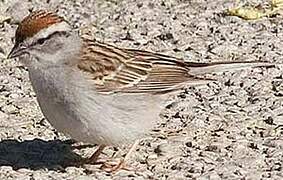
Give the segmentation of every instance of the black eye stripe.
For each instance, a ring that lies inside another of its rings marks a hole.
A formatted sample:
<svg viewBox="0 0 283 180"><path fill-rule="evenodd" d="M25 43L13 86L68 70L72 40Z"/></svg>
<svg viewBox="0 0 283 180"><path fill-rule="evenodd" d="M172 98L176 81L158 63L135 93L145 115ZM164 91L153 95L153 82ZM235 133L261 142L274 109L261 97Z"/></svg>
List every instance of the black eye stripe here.
<svg viewBox="0 0 283 180"><path fill-rule="evenodd" d="M46 43L46 41L54 36L58 36L67 35L68 33L64 31L57 31L44 38L41 38L37 40L37 41L32 44L33 45L39 44L40 45L44 44L45 41Z"/></svg>
<svg viewBox="0 0 283 180"><path fill-rule="evenodd" d="M42 38L40 39L38 39L36 44L43 44L44 43L46 39Z"/></svg>

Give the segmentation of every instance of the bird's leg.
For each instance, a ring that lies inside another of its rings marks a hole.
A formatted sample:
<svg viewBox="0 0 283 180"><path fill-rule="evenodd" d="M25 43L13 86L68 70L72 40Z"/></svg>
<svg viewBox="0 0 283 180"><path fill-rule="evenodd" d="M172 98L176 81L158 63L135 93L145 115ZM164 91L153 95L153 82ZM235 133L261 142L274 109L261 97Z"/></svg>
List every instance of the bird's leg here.
<svg viewBox="0 0 283 180"><path fill-rule="evenodd" d="M89 157L86 161L87 164L93 164L97 163L98 158L100 154L101 154L103 150L106 146L107 145L99 145L97 149L90 158Z"/></svg>
<svg viewBox="0 0 283 180"><path fill-rule="evenodd" d="M130 149L127 153L124 159L121 159L116 165L109 168L110 167L104 167L105 171L110 172L116 172L121 169L127 170L131 170L130 169L126 167L126 164L127 162L130 158L132 154L136 149L137 145L139 144L139 140L136 140L133 145L132 145ZM107 166L107 164L104 165Z"/></svg>
<svg viewBox="0 0 283 180"><path fill-rule="evenodd" d="M123 161L124 161L125 164L130 158L132 154L136 149L139 144L140 141L138 140L136 140L133 145L132 145L130 149L127 153Z"/></svg>

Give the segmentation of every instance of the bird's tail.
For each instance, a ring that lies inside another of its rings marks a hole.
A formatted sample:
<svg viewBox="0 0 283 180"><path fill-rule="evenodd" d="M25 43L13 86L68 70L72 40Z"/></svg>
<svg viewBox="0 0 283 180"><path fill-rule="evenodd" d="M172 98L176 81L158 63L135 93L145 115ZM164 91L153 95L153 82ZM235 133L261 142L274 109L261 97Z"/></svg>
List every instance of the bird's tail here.
<svg viewBox="0 0 283 180"><path fill-rule="evenodd" d="M225 61L227 62L222 62L202 63L198 63L186 62L186 64L189 69L189 73L193 75L202 75L212 73L222 72L226 71L237 70L248 68L261 67L273 67L276 65L271 63L266 62L250 61L245 62L241 61L237 61L231 62Z"/></svg>

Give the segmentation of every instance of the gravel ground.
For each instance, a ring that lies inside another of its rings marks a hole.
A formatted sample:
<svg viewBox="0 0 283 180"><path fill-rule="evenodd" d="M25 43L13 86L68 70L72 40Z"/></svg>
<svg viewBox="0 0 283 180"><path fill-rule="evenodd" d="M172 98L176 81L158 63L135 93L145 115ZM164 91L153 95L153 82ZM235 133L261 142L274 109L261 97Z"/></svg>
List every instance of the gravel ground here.
<svg viewBox="0 0 283 180"><path fill-rule="evenodd" d="M129 171L122 170L114 174L109 174L95 166L86 166L79 163L82 158L90 156L96 147L91 145L80 146L54 130L41 114L25 68L15 59L6 59L7 54L11 48L16 24L32 9L49 9L56 10L76 27L88 27L97 39L117 46L144 49L184 58L189 61L202 62L226 60L263 60L279 64L283 62L283 26L281 14L255 21L246 21L237 17L225 16L224 12L229 8L235 6L235 2L226 0L191 1L187 0L103 0L44 0L0 0L0 140L0 179L167 179L283 179L283 142L282 137L283 113L283 68L279 65L274 68L260 68L210 75L220 81L203 86L190 87L169 100L169 104L162 113L160 122L151 136L141 141L128 164L133 169ZM116 148L110 147L106 150L102 158L113 157L118 158L125 155L129 147L120 147ZM248 3L256 5L262 2L253 1Z"/></svg>

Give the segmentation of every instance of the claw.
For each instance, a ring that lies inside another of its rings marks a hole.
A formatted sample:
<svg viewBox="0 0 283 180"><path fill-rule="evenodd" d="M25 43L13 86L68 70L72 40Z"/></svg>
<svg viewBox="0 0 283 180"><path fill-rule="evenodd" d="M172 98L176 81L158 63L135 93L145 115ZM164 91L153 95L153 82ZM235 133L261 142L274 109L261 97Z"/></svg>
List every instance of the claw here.
<svg viewBox="0 0 283 180"><path fill-rule="evenodd" d="M136 148L137 144L138 146L139 141L136 141L131 147L124 159L116 160L116 161L114 160L98 161L99 156L102 152L106 145L100 145L90 158L86 159L84 163L87 164L91 164L93 165L102 164L99 168L109 173L115 173L120 170L125 170L130 171L134 170L128 167L127 167L126 163L130 158L131 155Z"/></svg>

